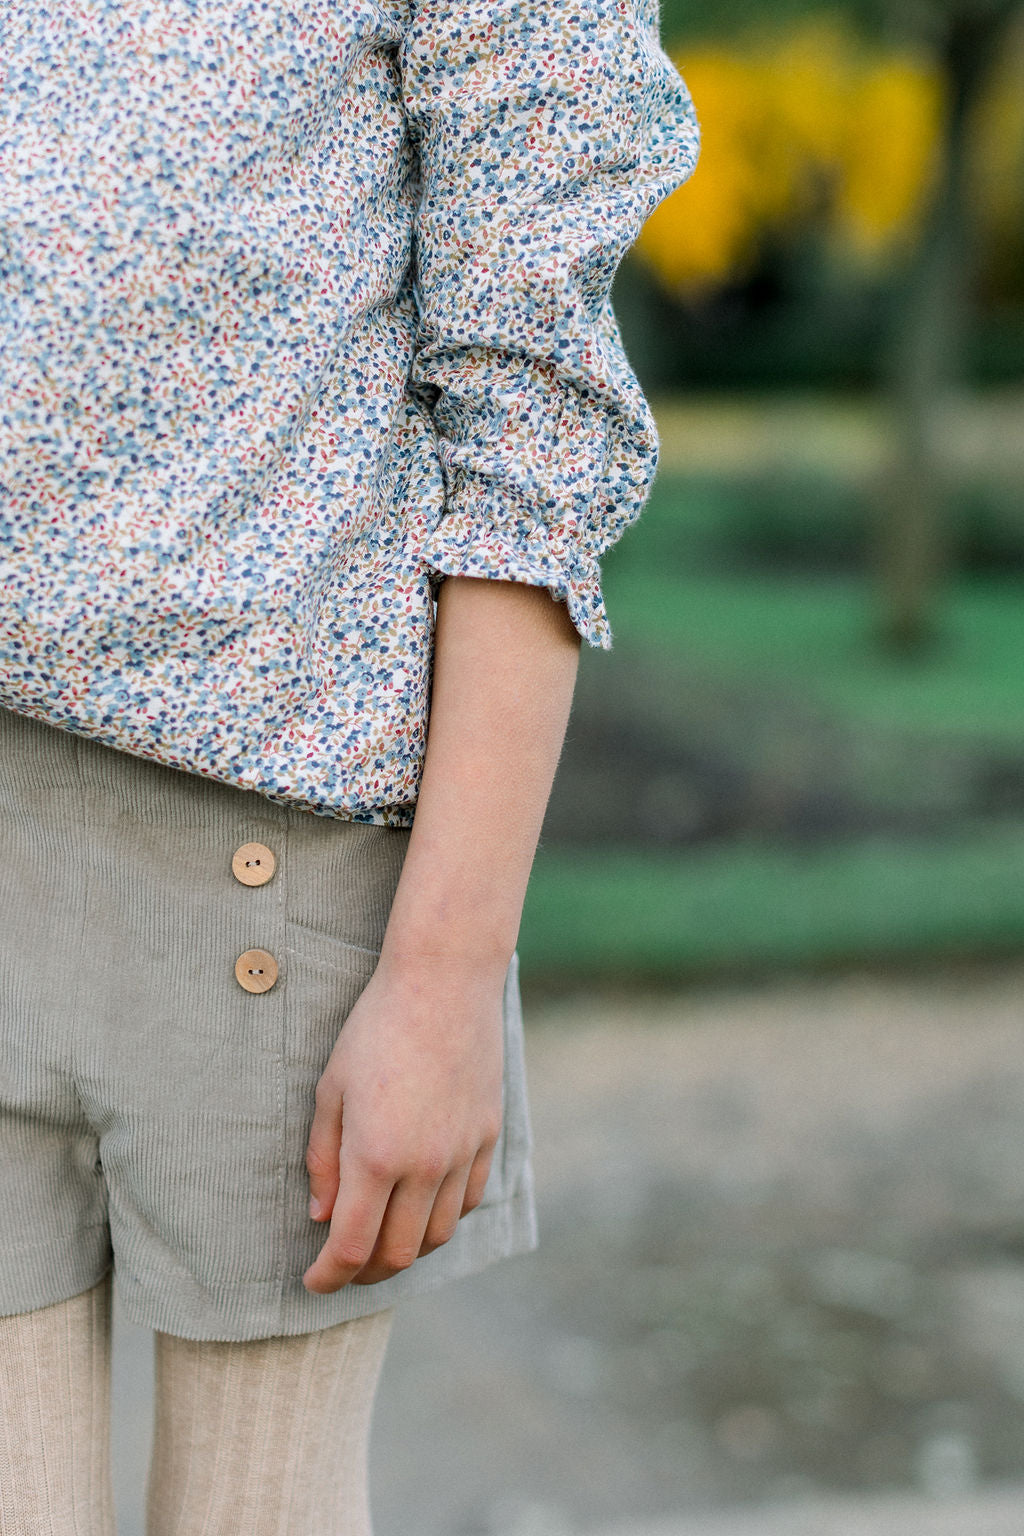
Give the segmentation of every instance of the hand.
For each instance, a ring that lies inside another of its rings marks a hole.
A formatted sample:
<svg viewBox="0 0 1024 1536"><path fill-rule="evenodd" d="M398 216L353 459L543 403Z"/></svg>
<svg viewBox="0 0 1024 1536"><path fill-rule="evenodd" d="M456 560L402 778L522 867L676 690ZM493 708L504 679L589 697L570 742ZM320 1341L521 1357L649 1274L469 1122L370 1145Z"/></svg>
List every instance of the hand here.
<svg viewBox="0 0 1024 1536"><path fill-rule="evenodd" d="M331 1220L328 1241L303 1278L308 1291L330 1294L351 1281L369 1285L392 1276L451 1239L462 1216L480 1204L501 1126L502 1100L504 974L438 959L390 964L384 959L347 1019L316 1089L316 1107L307 1152L313 1220Z"/></svg>

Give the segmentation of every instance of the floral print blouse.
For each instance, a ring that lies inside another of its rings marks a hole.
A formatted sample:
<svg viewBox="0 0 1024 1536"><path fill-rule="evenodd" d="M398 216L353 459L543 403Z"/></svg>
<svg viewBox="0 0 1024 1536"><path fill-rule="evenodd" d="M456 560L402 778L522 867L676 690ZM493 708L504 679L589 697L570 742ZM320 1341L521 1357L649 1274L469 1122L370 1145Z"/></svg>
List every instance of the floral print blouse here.
<svg viewBox="0 0 1024 1536"><path fill-rule="evenodd" d="M436 585L448 574L539 584L563 601L586 642L609 645L598 560L643 507L655 469L658 443L649 410L624 354L608 295L616 267L653 207L693 171L699 144L692 99L659 43L656 0L8 0L0 12L0 704L121 749L324 814L373 823L410 824L425 743Z"/></svg>

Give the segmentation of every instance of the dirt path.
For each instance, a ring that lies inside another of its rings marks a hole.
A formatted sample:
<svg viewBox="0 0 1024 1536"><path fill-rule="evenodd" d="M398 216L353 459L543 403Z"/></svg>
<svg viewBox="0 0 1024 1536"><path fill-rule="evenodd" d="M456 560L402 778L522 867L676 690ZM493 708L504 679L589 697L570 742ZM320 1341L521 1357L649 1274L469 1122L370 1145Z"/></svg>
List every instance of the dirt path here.
<svg viewBox="0 0 1024 1536"><path fill-rule="evenodd" d="M559 1536L691 1515L744 1503L905 1489L944 1502L1024 1471L1024 971L987 979L809 984L780 991L621 1005L579 1003L534 1018L529 1046L544 1240L540 1251L410 1307L400 1322L379 1418L376 1471L379 1536Z"/></svg>

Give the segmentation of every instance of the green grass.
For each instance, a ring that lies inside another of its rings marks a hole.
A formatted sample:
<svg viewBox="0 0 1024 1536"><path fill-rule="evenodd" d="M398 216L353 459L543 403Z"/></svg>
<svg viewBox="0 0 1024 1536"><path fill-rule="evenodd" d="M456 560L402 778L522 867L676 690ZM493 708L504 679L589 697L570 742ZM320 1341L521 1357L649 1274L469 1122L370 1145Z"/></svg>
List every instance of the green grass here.
<svg viewBox="0 0 1024 1536"><path fill-rule="evenodd" d="M876 609L848 487L800 478L790 502L776 481L767 496L745 472L744 477L679 477L660 481L642 524L609 553L604 568L605 597L621 651L667 664L667 676L685 674L756 688L842 729L846 739L947 741L1019 757L1024 775L1024 577L973 573L954 576L941 594L937 642L925 655L904 661L885 654L875 639ZM1024 946L1024 822L968 824L953 818L932 837L820 841L797 847L735 840L689 849L648 852L551 846L539 854L524 917L521 950L527 972L612 978L628 974L670 976L870 959L1002 952ZM788 570L780 561L760 568L742 542L748 534L770 551L774 524L792 548L793 526L814 516L818 504L824 569Z"/></svg>
<svg viewBox="0 0 1024 1536"><path fill-rule="evenodd" d="M668 855L541 850L534 870L520 941L524 971L532 977L570 973L595 980L633 976L664 980L696 974L877 959L1004 952L1024 944L1024 825L969 830L940 844L878 841L800 851L768 846L739 846Z"/></svg>
<svg viewBox="0 0 1024 1536"><path fill-rule="evenodd" d="M610 574L605 585L615 633L653 645L665 654L726 676L760 677L814 703L825 715L878 727L889 724L921 730L985 737L994 741L1024 742L1024 583L964 577L950 584L941 607L939 638L933 651L919 659L900 660L884 655L873 638L875 611L868 581L857 577L774 577L709 573L696 577L633 570Z"/></svg>
<svg viewBox="0 0 1024 1536"><path fill-rule="evenodd" d="M954 573L936 595L936 644L919 658L901 659L886 654L877 641L878 608L874 582L866 570L868 508L841 478L795 468L791 474L661 476L642 520L607 555L604 567L605 594L616 637L654 648L670 659L729 677L758 678L800 696L828 717L878 728L886 725L1024 743L1024 499L1018 486L1015 498L1017 575ZM805 569L780 569L757 555L775 548L806 560ZM970 501L975 487L967 485L957 516ZM996 572L1002 568L997 548L991 551Z"/></svg>

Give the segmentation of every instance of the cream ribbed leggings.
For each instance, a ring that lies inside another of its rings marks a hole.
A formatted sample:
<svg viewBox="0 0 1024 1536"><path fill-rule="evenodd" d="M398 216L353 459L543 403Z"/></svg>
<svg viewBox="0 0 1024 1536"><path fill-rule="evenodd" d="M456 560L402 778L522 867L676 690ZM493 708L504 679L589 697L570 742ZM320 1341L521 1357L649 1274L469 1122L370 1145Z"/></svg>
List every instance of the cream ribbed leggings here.
<svg viewBox="0 0 1024 1536"><path fill-rule="evenodd" d="M383 1311L308 1334L233 1342L192 1341L157 1332L154 1446L148 1486L147 1536L368 1536L367 1459L369 1420L393 1314ZM109 1273L98 1285L68 1301L0 1320L0 1531L5 1536L115 1536L110 1460L111 1277Z"/></svg>

